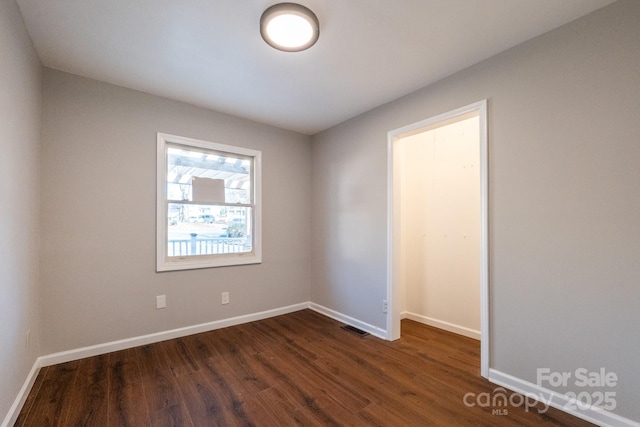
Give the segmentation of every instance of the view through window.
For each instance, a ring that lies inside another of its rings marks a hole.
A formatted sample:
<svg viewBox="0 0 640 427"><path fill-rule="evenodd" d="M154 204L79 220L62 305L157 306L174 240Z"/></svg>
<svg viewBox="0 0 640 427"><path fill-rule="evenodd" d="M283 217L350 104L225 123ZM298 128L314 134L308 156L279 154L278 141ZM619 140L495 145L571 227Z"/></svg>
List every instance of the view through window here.
<svg viewBox="0 0 640 427"><path fill-rule="evenodd" d="M163 188L159 188L159 226L158 241L163 243L159 249L158 270L194 268L259 262L259 251L255 251L259 241L255 232L258 209L256 205L256 172L259 168L260 153L250 150L159 134L158 143L159 168L162 161L161 177Z"/></svg>

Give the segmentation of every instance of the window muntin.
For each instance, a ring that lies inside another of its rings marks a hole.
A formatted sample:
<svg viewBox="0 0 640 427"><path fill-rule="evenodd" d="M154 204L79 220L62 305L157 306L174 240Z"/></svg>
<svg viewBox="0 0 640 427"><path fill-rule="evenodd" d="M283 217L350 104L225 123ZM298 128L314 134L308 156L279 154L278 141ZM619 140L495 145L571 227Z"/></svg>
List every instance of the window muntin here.
<svg viewBox="0 0 640 427"><path fill-rule="evenodd" d="M157 270L161 271L256 263L261 262L260 239L260 175L261 155L258 151L158 133L158 197Z"/></svg>

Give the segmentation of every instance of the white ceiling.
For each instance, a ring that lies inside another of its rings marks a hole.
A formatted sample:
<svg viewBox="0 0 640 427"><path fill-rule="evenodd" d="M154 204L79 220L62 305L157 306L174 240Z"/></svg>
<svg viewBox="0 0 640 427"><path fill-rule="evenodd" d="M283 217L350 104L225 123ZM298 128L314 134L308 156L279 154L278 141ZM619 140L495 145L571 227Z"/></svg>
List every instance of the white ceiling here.
<svg viewBox="0 0 640 427"><path fill-rule="evenodd" d="M264 43L259 32L260 15L274 0L17 0L37 52L45 66L181 101L307 134L313 134L425 86L518 44L613 2L608 0L299 0L316 13L320 21L320 39L315 46L304 52L288 53L275 50Z"/></svg>

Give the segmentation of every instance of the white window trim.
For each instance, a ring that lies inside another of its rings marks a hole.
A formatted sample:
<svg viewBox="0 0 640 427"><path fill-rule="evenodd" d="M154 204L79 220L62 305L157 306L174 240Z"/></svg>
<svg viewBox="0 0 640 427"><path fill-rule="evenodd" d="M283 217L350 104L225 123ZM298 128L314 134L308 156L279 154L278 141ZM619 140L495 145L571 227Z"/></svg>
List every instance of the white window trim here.
<svg viewBox="0 0 640 427"><path fill-rule="evenodd" d="M157 174L156 263L156 272L207 268L262 263L262 227L261 214L262 208L261 185L261 152L255 150L162 133L157 133ZM254 207L253 211L254 221L252 229L253 235L252 252L209 256L167 257L167 231L168 227L167 208L167 145L183 145L187 147L208 149L246 156L253 157L253 199Z"/></svg>

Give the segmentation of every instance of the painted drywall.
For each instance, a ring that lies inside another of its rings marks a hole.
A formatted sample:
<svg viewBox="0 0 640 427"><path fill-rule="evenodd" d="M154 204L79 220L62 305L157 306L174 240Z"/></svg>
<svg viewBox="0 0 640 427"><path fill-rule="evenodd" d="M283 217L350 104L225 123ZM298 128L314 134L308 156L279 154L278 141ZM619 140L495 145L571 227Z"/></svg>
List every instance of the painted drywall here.
<svg viewBox="0 0 640 427"><path fill-rule="evenodd" d="M42 171L42 277L43 321L46 328L43 344L43 354L66 350L248 314L308 301L310 281L310 152L309 137L104 83L45 68ZM261 150L263 163L263 264L161 273L155 273L156 228L156 132ZM167 308L156 310L156 295L166 295ZM221 306L221 294L230 291L230 304Z"/></svg>
<svg viewBox="0 0 640 427"><path fill-rule="evenodd" d="M400 284L404 298L402 311L412 319L478 338L480 334L480 214L479 119L477 116L402 138L395 143L397 166L393 168L399 179L393 184L399 193L398 219L400 232L397 237L401 255L399 261Z"/></svg>
<svg viewBox="0 0 640 427"><path fill-rule="evenodd" d="M42 103L42 67L24 27L18 8L13 0L2 0L0 5L0 127L2 134L0 145L0 267L0 423L11 407L36 358L40 353L39 346L38 287L39 183L40 136ZM30 329L30 347L27 348L27 333Z"/></svg>
<svg viewBox="0 0 640 427"><path fill-rule="evenodd" d="M640 338L635 327L640 321L640 191L640 49L640 1L622 0L411 94L312 137L312 261L312 301L384 329L386 317L381 308L387 285L387 132L486 98L489 106L488 127L489 143L490 345L491 367L536 385L538 367L571 373L580 368L612 371L618 375L615 413L640 422L640 371L637 366ZM584 392L571 381L567 388ZM566 388L543 385L561 391Z"/></svg>

